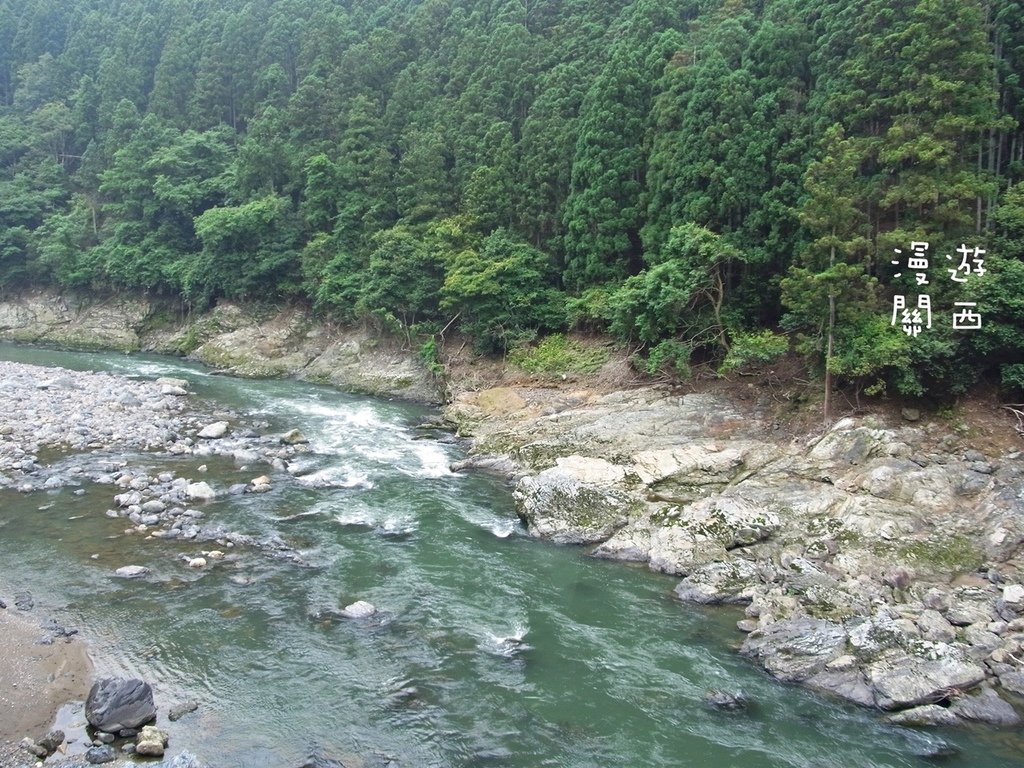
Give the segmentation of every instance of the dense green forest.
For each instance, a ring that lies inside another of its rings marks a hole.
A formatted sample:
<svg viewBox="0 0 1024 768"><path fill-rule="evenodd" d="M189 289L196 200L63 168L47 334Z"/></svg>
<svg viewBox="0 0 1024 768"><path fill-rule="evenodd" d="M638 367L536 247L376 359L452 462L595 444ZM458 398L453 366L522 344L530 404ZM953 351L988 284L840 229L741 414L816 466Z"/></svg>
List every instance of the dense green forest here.
<svg viewBox="0 0 1024 768"><path fill-rule="evenodd" d="M483 351L507 351L546 333L573 328L603 331L631 344L647 370L684 372L696 360L731 368L795 349L816 370L860 390L912 395L962 393L982 376L996 376L1008 393L1024 385L1024 8L1013 0L205 0L0 0L0 291L42 284L96 291L135 290L205 308L219 299L307 301L327 317L399 329L426 341L443 328L460 328ZM933 324L917 333L893 306L901 298L912 312L928 294ZM953 328L954 302L973 302L982 326ZM910 257L929 259L922 285Z"/></svg>

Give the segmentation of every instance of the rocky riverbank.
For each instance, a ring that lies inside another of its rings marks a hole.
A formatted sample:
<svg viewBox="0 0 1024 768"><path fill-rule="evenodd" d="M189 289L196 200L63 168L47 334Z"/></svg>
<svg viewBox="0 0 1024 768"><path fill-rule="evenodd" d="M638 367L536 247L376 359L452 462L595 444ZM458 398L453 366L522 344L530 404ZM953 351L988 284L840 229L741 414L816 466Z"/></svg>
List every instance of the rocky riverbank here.
<svg viewBox="0 0 1024 768"><path fill-rule="evenodd" d="M261 539L233 531L205 518L204 504L223 495L268 492L276 482L323 483L321 478L303 478L290 461L306 450L306 440L297 430L263 435L260 426L235 413L213 414L190 394L190 383L183 379L138 380L112 375L0 362L0 473L0 488L28 495L50 491L81 494L93 486L105 487L111 496L106 516L124 522L123 536L143 545L146 541L173 540L182 544L171 568L195 571L220 567L233 571L232 581L242 585L250 583L245 569L254 557L272 557L303 565L301 555L278 538ZM0 583L0 650L7 662L0 666L0 768L13 768L35 763L35 758L15 745L24 737L43 739L59 705L84 697L90 672L89 659L75 631L50 620L41 625L21 617L35 617L33 594L4 592ZM207 457L231 460L246 481L223 488L202 479ZM148 472L144 466L161 458L193 457L199 477L179 477L173 472ZM123 549L121 562L110 564L112 578L154 578L148 568L131 564L131 548ZM81 765L82 755L63 759L56 755L47 765ZM0 507L0 529L14 522ZM199 765L172 758L167 767Z"/></svg>
<svg viewBox="0 0 1024 768"><path fill-rule="evenodd" d="M1024 467L1020 449L984 445L938 419L844 418L825 433L785 435L767 398L753 395L745 400L647 387L611 392L517 385L460 393L446 411L447 419L475 444L468 464L500 471L513 478L519 514L533 535L560 543L586 545L596 557L643 563L655 570L682 577L675 594L685 602L746 605L741 651L781 681L804 685L885 712L894 723L947 725L976 721L998 726L1019 725L1024 692Z"/></svg>
<svg viewBox="0 0 1024 768"><path fill-rule="evenodd" d="M244 306L224 301L206 313L186 314L177 306L145 297L116 295L102 298L43 290L0 299L0 340L62 346L71 348L150 352L185 356L233 375L248 377L289 377L336 386L347 391L424 402L437 402L442 398L440 383L405 342L358 328L342 328L314 317L308 307Z"/></svg>

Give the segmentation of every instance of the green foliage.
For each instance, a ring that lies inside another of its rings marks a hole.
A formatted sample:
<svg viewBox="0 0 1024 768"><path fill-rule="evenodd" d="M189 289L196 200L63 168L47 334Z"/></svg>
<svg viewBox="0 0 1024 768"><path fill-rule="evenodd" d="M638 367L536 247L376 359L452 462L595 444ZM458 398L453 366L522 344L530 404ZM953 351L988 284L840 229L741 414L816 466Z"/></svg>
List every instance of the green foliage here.
<svg viewBox="0 0 1024 768"><path fill-rule="evenodd" d="M588 347L575 340L568 339L564 334L556 333L546 336L535 345L515 347L508 356L508 363L528 372L558 375L571 373L588 374L596 373L609 360L609 352L606 348L596 347Z"/></svg>
<svg viewBox="0 0 1024 768"><path fill-rule="evenodd" d="M751 364L762 364L771 362L785 354L789 349L789 340L785 335L777 334L768 329L754 332L741 331L733 334L730 348L718 371L722 373L727 373Z"/></svg>
<svg viewBox="0 0 1024 768"><path fill-rule="evenodd" d="M690 377L691 373L689 362L693 351L692 347L679 341L669 339L662 341L651 347L645 360L642 361L642 369L650 376L667 374L675 378L685 379Z"/></svg>
<svg viewBox="0 0 1024 768"><path fill-rule="evenodd" d="M812 364L853 385L909 392L955 392L983 372L1014 382L1024 361L1024 309L1015 287L1024 282L1024 127L1024 28L1017 0L931 0L913 3L775 0L753 3L647 0L627 3L337 2L310 0L200 2L73 0L41 6L38 0L6 0L0 4L0 289L39 283L153 292L203 305L223 297L297 297L342 321L366 318L411 335L420 326L436 332L454 320L483 350L513 349L539 332L576 327L610 332L642 346L655 372L685 363L691 348L735 364L776 345L758 329L783 327ZM947 280L933 289L938 314L960 298L978 301L983 329L963 334L940 328L911 341L884 324L893 291L887 261L911 240L931 241L934 260L964 241L987 247L989 273L957 294Z"/></svg>
<svg viewBox="0 0 1024 768"><path fill-rule="evenodd" d="M481 250L465 249L450 255L442 293L442 308L461 317L461 327L474 337L480 350L504 351L533 336L537 331L558 329L564 322L564 296L554 289L554 271L547 256L529 245L516 241L503 229L484 239Z"/></svg>

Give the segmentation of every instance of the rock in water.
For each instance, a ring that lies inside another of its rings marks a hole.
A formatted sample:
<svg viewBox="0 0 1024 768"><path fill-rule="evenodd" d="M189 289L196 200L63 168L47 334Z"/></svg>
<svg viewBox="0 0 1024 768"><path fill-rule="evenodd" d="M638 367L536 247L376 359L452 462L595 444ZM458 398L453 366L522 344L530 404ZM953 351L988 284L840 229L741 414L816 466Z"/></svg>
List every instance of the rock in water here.
<svg viewBox="0 0 1024 768"><path fill-rule="evenodd" d="M65 734L63 730L56 729L50 731L43 739L39 740L38 745L44 749L47 755L53 754L63 743L65 739Z"/></svg>
<svg viewBox="0 0 1024 768"><path fill-rule="evenodd" d="M280 441L286 445L296 445L309 443L309 440L297 429L293 429L281 436Z"/></svg>
<svg viewBox="0 0 1024 768"><path fill-rule="evenodd" d="M741 692L728 692L716 689L707 691L704 697L705 704L709 707L720 711L739 712L747 709L749 701L745 695Z"/></svg>
<svg viewBox="0 0 1024 768"><path fill-rule="evenodd" d="M147 766L149 768L208 768L204 764L200 762L196 756L188 752L183 752L169 760Z"/></svg>
<svg viewBox="0 0 1024 768"><path fill-rule="evenodd" d="M95 746L91 748L86 752L85 757L86 761L92 764L101 764L111 762L115 760L117 756L116 752L113 747L106 745L101 746Z"/></svg>
<svg viewBox="0 0 1024 768"><path fill-rule="evenodd" d="M164 755L165 748L169 739L166 733L153 726L145 726L137 736L135 752L140 755L159 757Z"/></svg>
<svg viewBox="0 0 1024 768"><path fill-rule="evenodd" d="M199 706L198 702L193 700L189 700L171 707L168 716L170 721L175 722L190 713L197 710Z"/></svg>
<svg viewBox="0 0 1024 768"><path fill-rule="evenodd" d="M86 701L85 714L89 724L98 730L113 733L128 728L135 728L154 719L156 715L152 689L147 682L137 679L104 678L98 681L92 686Z"/></svg>
<svg viewBox="0 0 1024 768"><path fill-rule="evenodd" d="M135 565L129 565L116 569L115 575L122 578L138 578L147 575L150 571L149 569L143 566Z"/></svg>
<svg viewBox="0 0 1024 768"><path fill-rule="evenodd" d="M376 607L365 601L358 601L347 606L341 611L341 615L347 618L356 619L368 618L376 613Z"/></svg>
<svg viewBox="0 0 1024 768"><path fill-rule="evenodd" d="M225 421L218 421L204 427L198 434L198 438L211 439L218 439L223 437L227 433L229 424Z"/></svg>
<svg viewBox="0 0 1024 768"><path fill-rule="evenodd" d="M186 497L191 500L205 501L215 499L216 493L207 482L203 482L189 483L186 489Z"/></svg>

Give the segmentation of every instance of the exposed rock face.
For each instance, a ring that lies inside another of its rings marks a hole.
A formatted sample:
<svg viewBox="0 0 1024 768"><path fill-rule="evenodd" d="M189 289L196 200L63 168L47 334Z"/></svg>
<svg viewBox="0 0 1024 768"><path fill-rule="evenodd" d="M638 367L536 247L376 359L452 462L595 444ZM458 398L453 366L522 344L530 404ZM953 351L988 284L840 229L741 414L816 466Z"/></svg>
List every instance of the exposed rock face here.
<svg viewBox="0 0 1024 768"><path fill-rule="evenodd" d="M823 434L786 441L774 439L767 409L746 408L708 394L672 396L654 387L607 394L507 388L459 393L445 415L475 441L469 463L489 468L511 466L519 514L532 534L558 542L593 545L594 556L648 563L650 568L683 577L675 592L680 599L704 604L747 603L747 616L737 626L749 634L742 651L777 677L887 711L912 710L909 721L1010 723L997 692L1024 688L1015 675L1024 674L1024 479L1020 452L993 457L959 447L960 439L925 417L889 426L877 418L843 419ZM981 682L1004 678L1003 687L976 697ZM942 702L945 706L941 715L925 707Z"/></svg>
<svg viewBox="0 0 1024 768"><path fill-rule="evenodd" d="M42 290L0 300L0 339L55 344L77 348L186 354L202 362L241 376L290 376L333 385L349 391L431 402L440 401L440 385L419 359L415 351L374 336L365 330L336 328L314 320L309 310L293 306L271 311L259 311L226 302L201 315L179 320L171 310L141 298L117 296L98 298ZM163 394L180 397L188 394L188 387L178 382L161 383Z"/></svg>
<svg viewBox="0 0 1024 768"><path fill-rule="evenodd" d="M90 725L98 730L110 733L116 733L123 729L134 729L154 719L156 715L152 689L147 682L136 679L105 678L98 681L92 686L87 698L85 710L86 717Z"/></svg>

